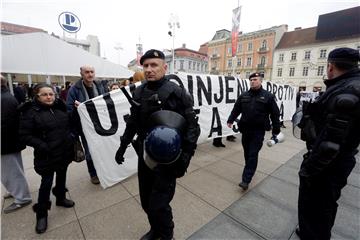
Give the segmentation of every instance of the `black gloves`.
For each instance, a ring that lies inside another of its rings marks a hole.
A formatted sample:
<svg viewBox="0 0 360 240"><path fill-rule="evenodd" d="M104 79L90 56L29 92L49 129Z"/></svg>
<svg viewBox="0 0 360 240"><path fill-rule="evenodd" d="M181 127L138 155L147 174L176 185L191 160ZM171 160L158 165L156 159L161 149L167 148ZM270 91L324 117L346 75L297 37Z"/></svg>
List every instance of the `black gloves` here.
<svg viewBox="0 0 360 240"><path fill-rule="evenodd" d="M116 153L115 158L115 160L119 165L123 163L125 159L124 160L124 155L126 151L127 146L124 146L124 144L121 144L119 148Z"/></svg>
<svg viewBox="0 0 360 240"><path fill-rule="evenodd" d="M185 174L190 163L190 162L192 155L186 152L182 152L179 158L176 162L177 162L176 166L175 175L177 178L183 177Z"/></svg>

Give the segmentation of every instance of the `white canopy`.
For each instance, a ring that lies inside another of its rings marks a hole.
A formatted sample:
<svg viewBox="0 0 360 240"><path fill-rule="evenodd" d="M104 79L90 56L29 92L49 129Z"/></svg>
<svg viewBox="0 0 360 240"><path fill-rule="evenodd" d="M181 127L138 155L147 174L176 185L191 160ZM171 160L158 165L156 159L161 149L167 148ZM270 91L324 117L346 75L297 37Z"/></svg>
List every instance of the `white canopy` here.
<svg viewBox="0 0 360 240"><path fill-rule="evenodd" d="M43 75L70 76L79 76L80 72L80 67L84 65L90 65L95 67L96 77L105 78L127 78L133 75L134 72L120 65L112 63L102 58L70 44L62 40L45 33L40 32L36 33L32 33L1 36L2 44L2 63L1 72L22 74Z"/></svg>

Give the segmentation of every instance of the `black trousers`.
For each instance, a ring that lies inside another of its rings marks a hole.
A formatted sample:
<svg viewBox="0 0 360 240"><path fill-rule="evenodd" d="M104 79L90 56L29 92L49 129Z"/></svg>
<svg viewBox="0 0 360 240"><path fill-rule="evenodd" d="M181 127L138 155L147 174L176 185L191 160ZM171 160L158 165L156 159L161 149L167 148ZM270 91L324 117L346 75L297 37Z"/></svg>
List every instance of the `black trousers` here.
<svg viewBox="0 0 360 240"><path fill-rule="evenodd" d="M147 214L151 229L155 231L156 235L162 239L172 239L173 235L174 224L173 219L172 210L170 203L175 193L176 182L176 178L172 176L165 173L163 174L160 172L153 171L146 166L145 161L139 158L138 168L138 172L139 188L141 203L143 209Z"/></svg>
<svg viewBox="0 0 360 240"><path fill-rule="evenodd" d="M341 190L347 183L347 179L355 165L355 157L350 157L347 159L341 159L341 164L337 164L327 169L320 175L312 177L306 177L300 176L299 194L298 203L298 216L301 239L306 240L317 239L326 240L331 238L331 230L334 224L338 206L337 201L341 195Z"/></svg>
<svg viewBox="0 0 360 240"><path fill-rule="evenodd" d="M66 178L67 166L63 169L58 170L51 172L45 173L41 175L41 181L38 198L38 203L40 206L47 205L50 199L50 194L54 176L55 172L56 174L56 182L55 186L58 192L65 193L66 189L65 185L66 183Z"/></svg>
<svg viewBox="0 0 360 240"><path fill-rule="evenodd" d="M244 151L245 165L244 170L242 176L242 181L246 183L250 183L255 172L257 167L258 159L258 154L261 148L262 148L265 132L264 130L249 130L242 132L242 143Z"/></svg>

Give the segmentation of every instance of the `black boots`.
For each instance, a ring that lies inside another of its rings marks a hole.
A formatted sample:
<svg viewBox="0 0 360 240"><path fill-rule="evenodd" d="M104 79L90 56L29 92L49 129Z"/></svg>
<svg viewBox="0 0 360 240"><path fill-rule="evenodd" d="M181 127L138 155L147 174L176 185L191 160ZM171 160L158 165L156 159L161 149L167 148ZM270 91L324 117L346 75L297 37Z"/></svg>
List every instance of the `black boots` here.
<svg viewBox="0 0 360 240"><path fill-rule="evenodd" d="M66 188L65 191L59 191L55 186L52 190L52 192L56 197L56 204L57 206L61 206L66 208L70 208L74 206L75 204L72 200L66 199L65 195L66 191L69 191Z"/></svg>
<svg viewBox="0 0 360 240"><path fill-rule="evenodd" d="M47 223L48 211L51 207L51 201L46 202L48 203L42 204L36 203L38 204L33 205L33 210L36 214L36 225L35 229L38 234L44 233L47 229Z"/></svg>

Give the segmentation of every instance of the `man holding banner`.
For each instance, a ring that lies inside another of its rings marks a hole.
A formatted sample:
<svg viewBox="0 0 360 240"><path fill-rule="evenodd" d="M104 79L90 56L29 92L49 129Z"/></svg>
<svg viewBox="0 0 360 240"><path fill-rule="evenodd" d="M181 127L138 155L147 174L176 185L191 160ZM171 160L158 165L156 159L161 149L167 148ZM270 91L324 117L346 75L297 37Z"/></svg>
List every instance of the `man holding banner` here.
<svg viewBox="0 0 360 240"><path fill-rule="evenodd" d="M94 67L90 66L81 66L80 69L80 73L82 78L77 81L69 90L66 103L67 111L72 115L74 127L72 128L76 131L75 135L80 135L85 152L87 165L91 183L96 184L100 184L93 162L86 139L83 132L81 124L79 115L77 109L80 103L105 93L106 91L101 83L95 82L95 71Z"/></svg>
<svg viewBox="0 0 360 240"><path fill-rule="evenodd" d="M197 118L193 109L193 100L186 90L175 83L168 80L165 76L167 68L164 55L161 51L152 49L148 51L141 57L140 62L144 70L146 81L136 88L132 99L128 94L127 97L131 105L131 114L126 124L126 128L123 135L120 139L121 143L115 157L116 162L121 165L124 161L124 154L128 145L132 143L138 155L138 178L141 204L148 217L151 228L141 239L172 239L174 226L172 211L170 203L175 193L176 178L184 175L197 146L197 141L200 134L200 128L197 122ZM137 139L133 141L134 134L138 135Z"/></svg>
<svg viewBox="0 0 360 240"><path fill-rule="evenodd" d="M258 155L263 143L265 131L269 131L271 127L269 119L269 114L272 122L272 133L274 139L280 132L279 109L276 103L275 96L262 88L262 75L259 73L254 73L249 76L250 84L250 90L241 94L237 100L227 121L228 128L233 128L233 123L237 117L241 114L241 118L238 123L239 130L242 134L242 143L244 151L245 165L242 176L242 180L239 185L243 190L247 190L257 167Z"/></svg>

